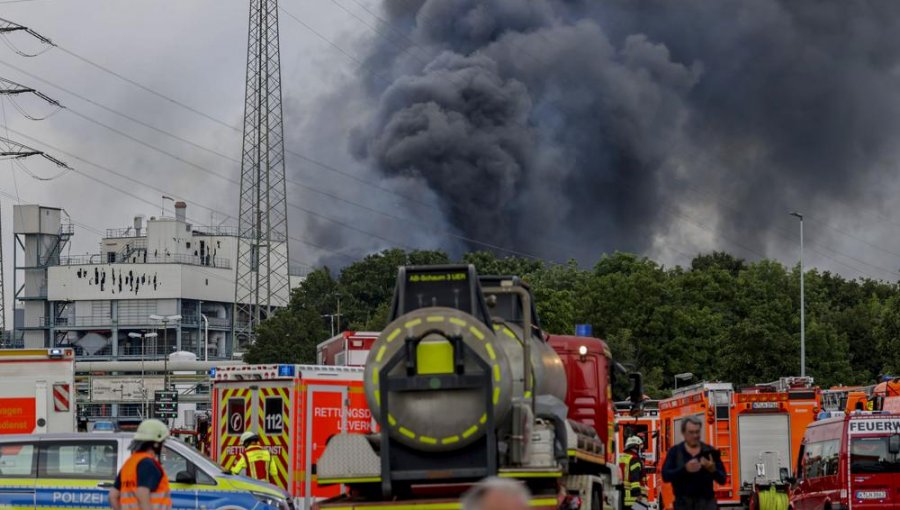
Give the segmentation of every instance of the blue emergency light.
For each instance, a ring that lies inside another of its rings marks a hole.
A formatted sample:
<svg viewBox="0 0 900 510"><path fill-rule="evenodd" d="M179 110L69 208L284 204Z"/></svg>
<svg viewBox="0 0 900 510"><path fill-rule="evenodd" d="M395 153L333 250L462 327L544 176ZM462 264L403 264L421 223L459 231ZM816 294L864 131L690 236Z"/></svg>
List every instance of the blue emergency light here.
<svg viewBox="0 0 900 510"><path fill-rule="evenodd" d="M592 325L588 324L577 324L575 328L575 335L583 337L592 337Z"/></svg>
<svg viewBox="0 0 900 510"><path fill-rule="evenodd" d="M294 377L296 373L296 369L294 365L279 365L278 369L278 373L279 377Z"/></svg>
<svg viewBox="0 0 900 510"><path fill-rule="evenodd" d="M216 369L217 368L213 367L209 369L209 374L210 378L214 378L216 374Z"/></svg>

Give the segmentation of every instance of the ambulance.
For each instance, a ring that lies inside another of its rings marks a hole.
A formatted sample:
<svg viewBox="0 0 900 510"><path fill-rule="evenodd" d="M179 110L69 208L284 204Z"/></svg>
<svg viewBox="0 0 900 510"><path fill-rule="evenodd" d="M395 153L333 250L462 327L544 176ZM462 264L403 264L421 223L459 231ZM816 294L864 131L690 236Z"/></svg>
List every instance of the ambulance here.
<svg viewBox="0 0 900 510"><path fill-rule="evenodd" d="M644 470L648 492L648 507L655 510L659 507L659 488L662 482L657 467L657 461L659 457L659 421L658 400L644 400L642 413L638 416L631 415L631 402L616 402L615 406L616 410L615 420L616 434L616 458L623 453L625 443L629 437L635 435L641 438L643 445L642 455L644 463Z"/></svg>
<svg viewBox="0 0 900 510"><path fill-rule="evenodd" d="M262 446L271 452L278 468L278 475L275 484L291 493L297 507L307 509L317 500L337 496L344 490L341 485L318 486L316 474L316 464L330 438L339 432L368 433L373 430L374 422L363 394L363 368L282 364L274 365L240 365L215 368L212 372L213 416L211 428L212 458L228 471L244 451L239 437L247 430L259 434Z"/></svg>
<svg viewBox="0 0 900 510"><path fill-rule="evenodd" d="M76 406L74 400L74 384L75 362L73 349L54 348L50 349L10 349L0 350L0 430L0 436L10 434L63 433L76 431Z"/></svg>

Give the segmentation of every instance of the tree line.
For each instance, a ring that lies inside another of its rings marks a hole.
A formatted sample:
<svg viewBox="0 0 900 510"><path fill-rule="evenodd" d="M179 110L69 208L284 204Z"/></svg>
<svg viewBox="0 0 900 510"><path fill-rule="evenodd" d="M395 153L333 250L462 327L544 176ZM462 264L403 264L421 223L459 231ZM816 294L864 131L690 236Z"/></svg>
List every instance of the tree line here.
<svg viewBox="0 0 900 510"><path fill-rule="evenodd" d="M644 374L646 393L660 397L675 385L674 374L691 372L697 380L720 380L742 385L770 381L800 373L800 272L771 259L749 262L721 252L697 255L688 267L665 267L647 258L625 253L606 254L592 268L582 268L573 261L562 265L517 257L501 258L490 252L472 252L463 256L461 262L474 264L479 274L511 274L521 276L533 289L541 325L548 333L573 334L576 324L591 324L594 335L607 341L616 361ZM380 331L386 324L398 266L451 263L446 252L391 250L366 257L335 272L324 266L310 273L303 284L294 290L289 305L258 326L256 343L243 356L248 363L315 363L317 344L331 336L331 317L340 309L341 330ZM837 274L812 270L805 272L807 373L821 386L874 383L881 374L900 374L900 295L897 284L867 279L848 280Z"/></svg>

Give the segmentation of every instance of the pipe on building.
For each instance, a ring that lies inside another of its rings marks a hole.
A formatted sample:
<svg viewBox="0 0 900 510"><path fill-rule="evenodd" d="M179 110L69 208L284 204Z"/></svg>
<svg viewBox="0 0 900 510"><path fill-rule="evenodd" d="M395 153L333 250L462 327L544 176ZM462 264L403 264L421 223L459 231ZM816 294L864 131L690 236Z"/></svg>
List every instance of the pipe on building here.
<svg viewBox="0 0 900 510"><path fill-rule="evenodd" d="M142 362L138 361L76 361L75 366L76 372L141 372ZM168 371L179 371L208 372L211 368L218 367L244 365L242 361L235 360L205 361L195 361L177 360L167 362ZM167 367L163 360L143 361L143 368L147 371L162 371Z"/></svg>

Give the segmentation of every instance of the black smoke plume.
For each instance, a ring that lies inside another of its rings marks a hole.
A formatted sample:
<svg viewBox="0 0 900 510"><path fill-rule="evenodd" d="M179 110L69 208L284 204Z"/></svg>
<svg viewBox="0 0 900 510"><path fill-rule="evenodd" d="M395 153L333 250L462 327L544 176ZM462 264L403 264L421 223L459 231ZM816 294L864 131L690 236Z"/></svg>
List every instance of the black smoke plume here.
<svg viewBox="0 0 900 510"><path fill-rule="evenodd" d="M557 260L573 257L591 263L604 250L661 251L669 240L700 234L712 237L712 247L760 253L795 240L777 237L788 211L796 208L830 214L841 204L878 203L892 190L900 112L900 2L773 0L668 1L660 0L390 0L383 2L381 34L373 40L355 100L367 105L350 137L351 155L385 179L417 186L435 199L450 228L466 237ZM465 241L460 248L483 248Z"/></svg>

